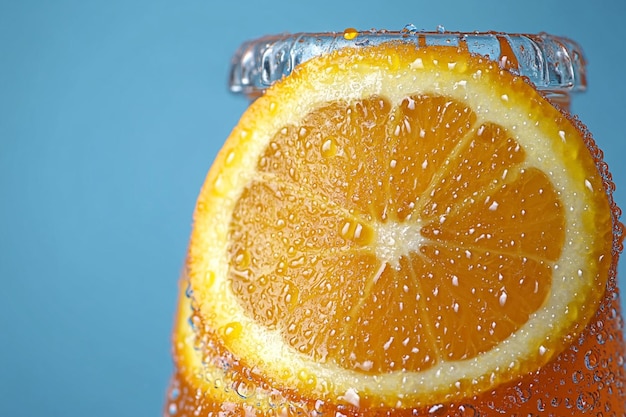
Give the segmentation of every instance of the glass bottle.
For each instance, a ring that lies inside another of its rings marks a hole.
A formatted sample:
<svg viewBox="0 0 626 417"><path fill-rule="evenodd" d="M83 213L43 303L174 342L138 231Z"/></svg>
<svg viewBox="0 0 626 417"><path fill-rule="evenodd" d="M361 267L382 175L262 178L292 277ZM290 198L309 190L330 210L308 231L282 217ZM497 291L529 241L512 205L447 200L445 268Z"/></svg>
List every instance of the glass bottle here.
<svg viewBox="0 0 626 417"><path fill-rule="evenodd" d="M422 409L385 410L383 415L448 416L485 416L502 414L512 416L562 416L586 414L605 417L626 415L626 374L624 366L625 348L616 273L618 256L622 249L624 227L619 221L620 212L612 198L613 182L600 150L588 134L588 147L602 175L613 214L614 232L613 261L604 297L598 310L585 330L555 360L533 373L484 393L455 403L434 404ZM289 74L302 62L347 46L371 45L393 40L401 40L419 45L465 45L469 51L498 62L501 68L525 77L550 101L565 112L569 112L571 95L586 90L585 63L581 48L571 40L546 34L535 35L492 33L421 32L409 25L401 31L359 31L348 29L341 33L308 33L268 36L243 43L232 59L229 85L232 92L242 94L251 100L257 99L271 85ZM242 375L236 359L217 348L196 329L201 322L194 309L184 273L181 282L181 298L174 340L174 355L177 368L169 389L164 416L256 415L254 400L243 405L229 401L218 403L186 376L190 374L180 358L189 346L202 357L203 368L191 370L195 378L209 380L218 389L231 392L246 400L257 396L270 403L271 415L371 415L367 410L346 410L312 401L297 400Z"/></svg>

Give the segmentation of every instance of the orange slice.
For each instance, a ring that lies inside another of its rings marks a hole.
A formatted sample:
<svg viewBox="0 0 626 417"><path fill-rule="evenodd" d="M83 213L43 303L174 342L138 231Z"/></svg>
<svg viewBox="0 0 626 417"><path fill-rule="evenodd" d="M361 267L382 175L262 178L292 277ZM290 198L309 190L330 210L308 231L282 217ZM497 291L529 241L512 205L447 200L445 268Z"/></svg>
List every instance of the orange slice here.
<svg viewBox="0 0 626 417"><path fill-rule="evenodd" d="M247 370L243 369L231 355L221 352L217 343L209 334L197 334L202 325L192 308L189 297L185 296L185 285L189 284L184 278L181 282L181 301L178 307L174 341L174 357L179 358L176 369L181 376L175 376L170 392L171 397L173 390L174 409L168 411L173 415L188 408L192 410L206 409L220 410L225 413L238 414L262 415L274 413L288 415L287 410L304 410L308 407L304 402L287 398L281 391L262 382ZM196 391L197 387L201 389L202 395L190 395L186 390Z"/></svg>
<svg viewBox="0 0 626 417"><path fill-rule="evenodd" d="M224 145L209 173L198 200L187 265L195 305L204 334L271 386L306 398L356 406L417 407L469 397L536 370L560 353L590 320L603 293L611 260L612 218L602 179L587 149L580 126L550 104L523 79L499 68L498 64L454 47L417 47L401 42L369 47L349 48L306 62L251 105ZM198 363L194 355L183 355L190 370Z"/></svg>

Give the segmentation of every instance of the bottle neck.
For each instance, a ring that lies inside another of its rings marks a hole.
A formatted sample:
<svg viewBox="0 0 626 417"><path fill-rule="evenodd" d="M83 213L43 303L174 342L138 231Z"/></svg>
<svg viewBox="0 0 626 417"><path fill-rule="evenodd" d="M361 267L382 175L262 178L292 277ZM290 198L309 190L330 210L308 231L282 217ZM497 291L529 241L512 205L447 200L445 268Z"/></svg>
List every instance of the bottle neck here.
<svg viewBox="0 0 626 417"><path fill-rule="evenodd" d="M319 55L326 54L345 47L360 47L394 41L413 43L420 48L432 45L461 47L499 63L501 67L526 78L541 92L556 105L569 110L571 94L586 90L585 63L581 47L567 38L544 34L507 34L491 32L480 33L440 32L422 32L405 29L401 31L363 31L347 30L343 32L286 34L263 37L243 43L232 58L229 82L231 92L244 95L253 100L260 96L268 87L293 71L299 64Z"/></svg>

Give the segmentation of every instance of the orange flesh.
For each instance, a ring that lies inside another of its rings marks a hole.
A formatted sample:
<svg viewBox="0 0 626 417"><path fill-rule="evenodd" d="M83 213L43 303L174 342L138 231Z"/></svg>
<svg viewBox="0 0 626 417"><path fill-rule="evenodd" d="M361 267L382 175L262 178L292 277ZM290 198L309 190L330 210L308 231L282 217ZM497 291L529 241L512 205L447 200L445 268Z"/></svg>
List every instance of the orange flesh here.
<svg viewBox="0 0 626 417"><path fill-rule="evenodd" d="M551 289L551 262L558 259L564 239L564 217L557 193L547 177L540 170L523 168L524 152L501 126L477 124L471 109L444 97L412 96L395 109L384 98L374 97L354 103L331 103L309 114L299 126L287 126L274 137L258 164L259 176L246 188L233 213L229 251L234 262L228 274L234 293L251 318L270 329L279 329L286 343L319 361L332 361L346 368L374 373L428 369L442 360L469 359L492 348L522 326L542 304Z"/></svg>

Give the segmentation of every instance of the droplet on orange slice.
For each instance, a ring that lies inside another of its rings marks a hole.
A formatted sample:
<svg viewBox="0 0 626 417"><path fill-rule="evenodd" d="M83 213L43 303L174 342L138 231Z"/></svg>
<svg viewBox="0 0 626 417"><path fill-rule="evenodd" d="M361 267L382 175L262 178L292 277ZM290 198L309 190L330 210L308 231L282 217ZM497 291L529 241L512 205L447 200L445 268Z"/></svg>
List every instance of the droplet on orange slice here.
<svg viewBox="0 0 626 417"><path fill-rule="evenodd" d="M197 205L187 264L196 313L216 343L275 388L296 393L303 398L342 403L388 407L417 407L472 396L538 369L563 350L594 314L604 289L611 260L612 219L607 196L580 126L546 101L531 85L490 61L455 47L423 47L395 42L372 47L348 48L306 62L251 105L228 139L208 175Z"/></svg>

